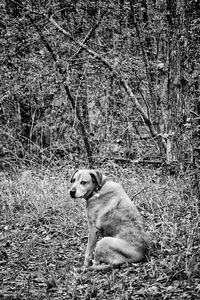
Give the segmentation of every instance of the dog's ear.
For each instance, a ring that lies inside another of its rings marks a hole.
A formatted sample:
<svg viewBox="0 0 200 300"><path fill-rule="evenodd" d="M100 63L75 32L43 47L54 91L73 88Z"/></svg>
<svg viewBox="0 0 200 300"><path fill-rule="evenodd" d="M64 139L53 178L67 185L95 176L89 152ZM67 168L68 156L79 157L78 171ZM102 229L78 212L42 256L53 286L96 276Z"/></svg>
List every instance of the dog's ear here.
<svg viewBox="0 0 200 300"><path fill-rule="evenodd" d="M101 187L102 186L103 176L101 172L96 170L90 170L90 174L94 179L99 187Z"/></svg>
<svg viewBox="0 0 200 300"><path fill-rule="evenodd" d="M72 183L74 176L78 171L78 168L73 174L70 179L71 184Z"/></svg>

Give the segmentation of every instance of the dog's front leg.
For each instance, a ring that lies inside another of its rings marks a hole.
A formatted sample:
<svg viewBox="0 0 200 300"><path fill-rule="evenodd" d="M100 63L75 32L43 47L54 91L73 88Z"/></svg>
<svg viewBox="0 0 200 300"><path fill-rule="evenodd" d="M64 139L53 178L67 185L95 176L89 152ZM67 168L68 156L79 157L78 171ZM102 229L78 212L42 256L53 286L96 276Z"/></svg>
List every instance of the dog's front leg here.
<svg viewBox="0 0 200 300"><path fill-rule="evenodd" d="M98 236L98 231L96 227L95 226L91 226L89 230L88 238L88 242L85 254L84 267L88 267L91 259L92 259L93 252L97 242Z"/></svg>

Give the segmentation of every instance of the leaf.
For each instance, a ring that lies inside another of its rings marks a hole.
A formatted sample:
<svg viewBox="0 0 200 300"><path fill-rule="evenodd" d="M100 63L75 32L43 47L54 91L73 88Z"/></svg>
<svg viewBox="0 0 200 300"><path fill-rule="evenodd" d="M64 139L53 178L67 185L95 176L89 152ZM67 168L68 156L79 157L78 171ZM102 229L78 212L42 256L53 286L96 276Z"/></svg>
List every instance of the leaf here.
<svg viewBox="0 0 200 300"><path fill-rule="evenodd" d="M51 239L51 238L48 234L44 239L46 241L52 240Z"/></svg>

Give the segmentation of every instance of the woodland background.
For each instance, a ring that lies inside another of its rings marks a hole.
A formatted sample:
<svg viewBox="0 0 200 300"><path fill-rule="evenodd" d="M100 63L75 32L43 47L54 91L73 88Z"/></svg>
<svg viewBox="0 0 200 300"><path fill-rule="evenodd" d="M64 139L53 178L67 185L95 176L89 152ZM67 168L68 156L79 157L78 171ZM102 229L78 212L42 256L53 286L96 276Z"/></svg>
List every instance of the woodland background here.
<svg viewBox="0 0 200 300"><path fill-rule="evenodd" d="M95 0L0 0L0 74L1 78L0 95L0 300L46 299L97 299L101 300L158 299L200 299L200 88L200 1L196 0ZM84 209L84 201L71 199L68 195L70 177L75 168L97 168L121 183L142 214L150 242L150 258L146 263L113 269L107 272L83 272L81 268L87 241L87 222Z"/></svg>
<svg viewBox="0 0 200 300"><path fill-rule="evenodd" d="M90 165L110 159L121 161L128 159L141 162L178 165L178 170L187 168L188 164L199 167L200 147L199 143L200 127L199 72L200 68L199 31L200 6L199 1L178 0L174 1L163 0L119 1L36 1L8 0L1 2L1 52L0 57L2 85L0 89L1 99L1 158L3 165L10 165L14 162L32 164L38 162L47 164L64 159L70 161L88 161Z"/></svg>

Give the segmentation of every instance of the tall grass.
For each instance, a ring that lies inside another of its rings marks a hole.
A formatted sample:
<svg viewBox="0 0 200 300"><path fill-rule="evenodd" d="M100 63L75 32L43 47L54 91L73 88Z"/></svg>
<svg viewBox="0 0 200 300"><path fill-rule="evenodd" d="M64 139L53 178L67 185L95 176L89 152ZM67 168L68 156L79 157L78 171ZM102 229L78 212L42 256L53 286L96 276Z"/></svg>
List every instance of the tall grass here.
<svg viewBox="0 0 200 300"><path fill-rule="evenodd" d="M114 167L103 171L107 174L111 174L117 181L121 182L126 191L136 204L144 218L145 226L149 236L151 246L149 262L141 264L135 264L125 268L117 268L107 272L82 271L80 267L82 266L87 239L87 221L85 215L85 202L79 199L73 200L68 196L70 170L58 171L22 170L11 176L5 173L0 174L1 183L0 218L0 276L2 280L0 287L0 294L3 299L198 299L200 292L200 255L199 251L200 237L200 226L198 200L195 196L186 177L178 178L164 177L154 171L139 169Z"/></svg>

